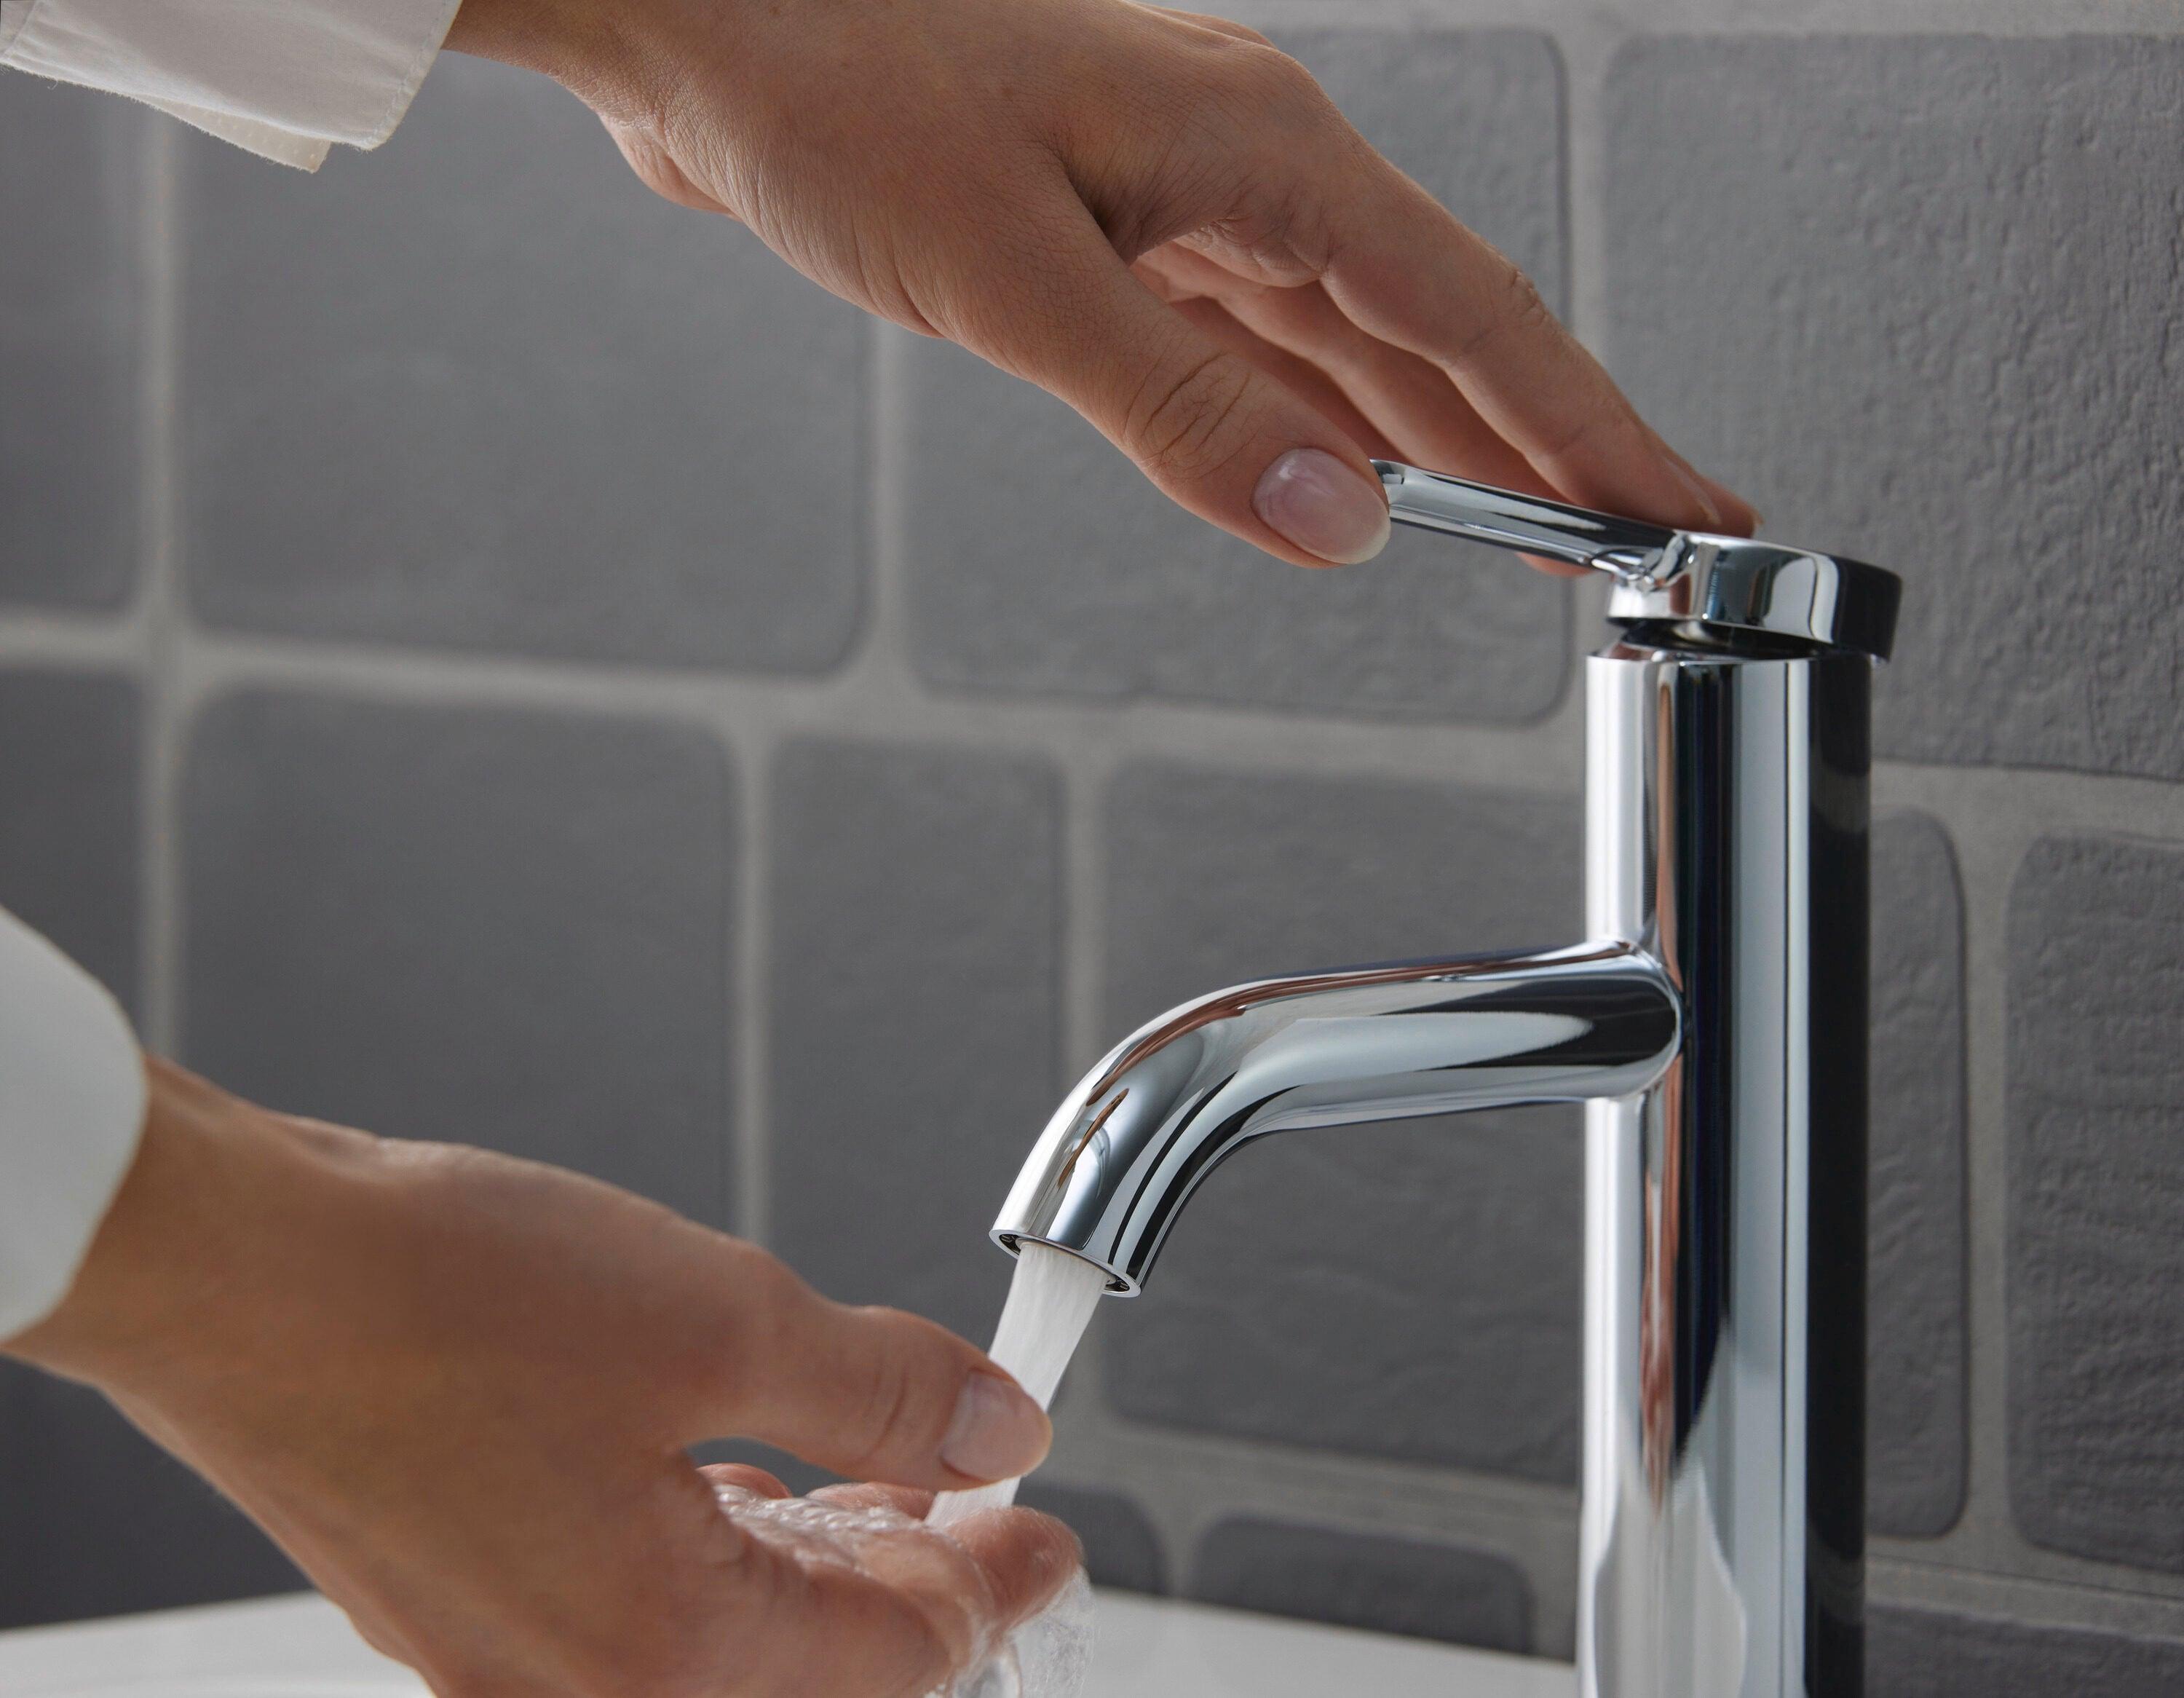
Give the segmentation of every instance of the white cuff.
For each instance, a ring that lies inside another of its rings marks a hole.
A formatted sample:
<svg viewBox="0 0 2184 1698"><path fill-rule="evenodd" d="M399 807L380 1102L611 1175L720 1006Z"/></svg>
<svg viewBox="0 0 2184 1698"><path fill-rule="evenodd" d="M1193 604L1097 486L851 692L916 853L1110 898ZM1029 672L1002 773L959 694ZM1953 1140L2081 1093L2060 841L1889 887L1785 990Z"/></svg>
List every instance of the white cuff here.
<svg viewBox="0 0 2184 1698"><path fill-rule="evenodd" d="M46 1316L64 1297L136 1153L148 1103L143 1062L128 1021L105 989L36 933L0 909L0 1340L13 1337Z"/></svg>
<svg viewBox="0 0 2184 1698"><path fill-rule="evenodd" d="M37 75L131 96L265 157L315 170L334 142L370 148L384 141L401 120L437 53L460 0L0 0L0 63Z"/></svg>

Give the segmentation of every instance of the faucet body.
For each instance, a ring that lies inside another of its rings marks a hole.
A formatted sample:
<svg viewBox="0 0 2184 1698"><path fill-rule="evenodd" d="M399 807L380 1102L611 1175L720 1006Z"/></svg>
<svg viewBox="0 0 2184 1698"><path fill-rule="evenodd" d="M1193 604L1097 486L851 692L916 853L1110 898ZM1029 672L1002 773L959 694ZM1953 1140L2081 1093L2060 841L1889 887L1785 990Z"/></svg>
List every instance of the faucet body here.
<svg viewBox="0 0 2184 1698"><path fill-rule="evenodd" d="M1643 1092L1587 1103L1584 1487L1580 1525L1580 1658L1588 1698L1854 1698L1863 1685L1868 889L1869 662L1846 653L1764 660L1689 654L1626 640L1589 662L1587 917L1596 936L1627 940L1659 963L1679 997L1683 1041L1663 1076Z"/></svg>
<svg viewBox="0 0 2184 1698"><path fill-rule="evenodd" d="M1585 1698L1858 1698L1863 1663L1869 727L1871 659L1887 647L1894 579L1855 563L1769 550L1798 567L1747 597L1724 539L1674 538L1633 576L1646 528L1578 514L1611 527L1624 633L1587 662L1587 942L1546 952L1365 967L1236 986L1177 1008L1119 1044L1062 1103L1021 1172L994 1231L1004 1248L1045 1242L1100 1264L1117 1294L1139 1291L1183 1204L1218 1163L1256 1136L1493 1106L1581 1099L1586 1105L1585 1399L1578 1664ZM1489 490L1490 535L1466 485L1433 478L1419 519L1390 483L1396 517L1531 550L1570 529L1569 511ZM1673 550L1714 545L1713 603L1691 606Z"/></svg>

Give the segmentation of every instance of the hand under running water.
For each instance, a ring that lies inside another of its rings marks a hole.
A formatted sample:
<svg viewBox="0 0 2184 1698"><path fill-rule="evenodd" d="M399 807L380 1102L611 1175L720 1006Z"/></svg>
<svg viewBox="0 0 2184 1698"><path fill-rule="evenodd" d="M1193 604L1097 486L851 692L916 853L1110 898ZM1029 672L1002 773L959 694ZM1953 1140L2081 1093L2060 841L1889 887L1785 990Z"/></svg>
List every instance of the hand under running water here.
<svg viewBox="0 0 2184 1698"><path fill-rule="evenodd" d="M379 1649L419 1670L443 1698L918 1698L995 1647L1078 1572L1077 1544L1061 1524L1024 1510L993 1511L939 1534L910 1524L860 1534L846 1562L780 1515L723 1513L723 1498L783 1495L756 1470L698 1470L683 1447L703 1438L747 1434L842 1472L947 1491L1025 1472L1045 1455L1050 1430L1041 1410L972 1345L911 1315L828 1303L764 1251L696 1226L638 1198L560 1170L454 1146L398 1142L266 1112L157 1061L142 1150L61 1308L4 1347L37 1365L98 1385L144 1430L222 1488L279 1541ZM922 1512L927 1496L863 1488L874 1502Z"/></svg>
<svg viewBox="0 0 2184 1698"><path fill-rule="evenodd" d="M1366 456L1386 456L1668 524L1747 532L1757 516L1739 497L1697 475L1652 431L1515 267L1368 146L1300 66L1251 31L1214 18L1108 0L465 0L448 45L547 72L593 106L641 178L671 200L738 218L799 270L842 297L914 331L951 339L1069 402L1180 505L1276 556L1306 566L1369 558L1387 537L1386 505Z"/></svg>

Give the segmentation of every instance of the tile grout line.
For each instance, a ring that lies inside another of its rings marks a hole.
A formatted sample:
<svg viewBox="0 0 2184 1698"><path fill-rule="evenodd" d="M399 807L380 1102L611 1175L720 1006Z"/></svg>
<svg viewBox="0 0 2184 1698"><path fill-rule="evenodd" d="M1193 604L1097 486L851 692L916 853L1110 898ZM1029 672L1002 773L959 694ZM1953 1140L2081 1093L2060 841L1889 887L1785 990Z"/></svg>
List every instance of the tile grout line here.
<svg viewBox="0 0 2184 1698"><path fill-rule="evenodd" d="M771 977L772 926L766 895L772 873L772 770L776 741L760 729L730 724L720 728L729 753L734 836L738 850L728 913L727 955L731 1072L728 1176L732 1192L727 1218L734 1234L764 1245L771 1232L772 1155L769 981Z"/></svg>
<svg viewBox="0 0 2184 1698"><path fill-rule="evenodd" d="M2001 1551L2023 1557L2031 1549L2014 1524L2008 1500L2006 1268L2003 1265L2008 1204L2006 985L2008 889L2020 849L1982 832L1972 844L1954 844L1964 904L1964 1020L1965 1094L1964 1204L1966 1210L1965 1500L1956 1528L1985 1554Z"/></svg>
<svg viewBox="0 0 2184 1698"><path fill-rule="evenodd" d="M1133 756L1308 777L1335 774L1401 781L1451 780L1514 790L1568 791L1568 774L1540 773L1540 745L1583 723L1563 707L1533 725L1502 725L1463 721L1370 720L1162 699L1117 703L1084 698L934 694L910 701L874 702L868 690L751 673L677 672L464 651L356 645L313 639L195 629L177 595L170 643L221 687L290 685L425 705L534 707L705 723L760 715L789 732L837 733L910 745L960 743L1045 753L1081 738L1128 745ZM1998 804L2048 832L2105 831L2164 840L2184 836L2184 779L2003 764L1949 764L1880 757L1874 763L1876 807L1917 808L1943 818L1988 818ZM143 594L120 615L30 611L0 612L0 662L59 667L127 664L148 647L151 609ZM1579 617L1580 653L1589 651L1590 613ZM1407 746L1373 759L1373 747L1393 741ZM1483 742L1491 746L1486 760L1462 759ZM889 722L877 725L866 715L883 705Z"/></svg>
<svg viewBox="0 0 2184 1698"><path fill-rule="evenodd" d="M1884 1584L1883 1605L1904 1608L1963 1611L2057 1628L2145 1633L2184 1637L2184 1597L1903 1556L1892 1551L1870 1553L1871 1572Z"/></svg>
<svg viewBox="0 0 2184 1698"><path fill-rule="evenodd" d="M1607 141L1604 110L1608 65L1623 35L1611 22L1589 20L1554 31L1562 72L1564 222L1567 251L1566 290L1570 327L1586 348L1599 356L1613 351L1604 346L1607 313L1605 220Z"/></svg>
<svg viewBox="0 0 2184 1698"><path fill-rule="evenodd" d="M1617 31L1652 36L1701 35L1795 40L1842 35L1964 36L2042 38L2075 34L2175 36L2184 30L2174 6L2164 0L1674 0L1669 5L1600 4L1583 0L1412 0L1368 12L1343 0L1235 0L1228 10L1240 20L1263 26L1343 25L1401 33L1426 29L1521 29L1561 35L1600 23Z"/></svg>
<svg viewBox="0 0 2184 1698"><path fill-rule="evenodd" d="M1574 745L1562 770L1542 768L1542 743L1563 741L1563 709L1538 725L1339 718L1201 703L929 694L910 680L876 680L866 667L855 679L823 683L738 673L671 673L417 649L370 648L309 639L186 629L179 636L191 667L226 687L260 685L425 705L531 707L696 722L761 720L789 734L837 734L906 745L964 745L1053 755L1088 743L1128 746L1134 755L1189 763L1234 765L1243 769L1401 781L1444 779L1520 791L1568 790L1576 768ZM0 656L71 662L120 640L86 626L0 617Z"/></svg>
<svg viewBox="0 0 2184 1698"><path fill-rule="evenodd" d="M2020 785L2004 807L1999 797L1984 797L1986 821L1970 831L1951 830L1964 902L1964 1000L1966 1275L1966 1474L1964 1508L1953 1533L1977 1552L1982 1569L2008 1564L2020 1571L2036 1553L2016 1525L2009 1500L2008 1391L2007 1371L2008 1289L2005 1261L2008 1225L2007 947L2009 887L2030 838L2026 787Z"/></svg>
<svg viewBox="0 0 2184 1698"><path fill-rule="evenodd" d="M182 289L179 145L173 125L154 121L147 125L144 241L145 299L142 388L143 576L133 613L140 625L146 740L142 753L142 791L144 1024L148 1047L171 1055L181 1043L183 1008L183 880L180 790L187 725L176 685L181 634L180 348Z"/></svg>
<svg viewBox="0 0 2184 1698"><path fill-rule="evenodd" d="M1117 762L1113 750L1091 747L1059 757L1062 812L1061 896L1056 969L1060 1014L1054 1098L1056 1102L1113 1040L1104 1020L1106 843L1104 829L1106 801ZM1051 1411L1056 1422L1056 1450L1061 1455L1097 1454L1112 1421L1106 1394L1106 1331L1096 1316L1079 1343L1061 1397ZM1153 1533L1169 1573L1178 1573L1183 1551L1173 1550L1166 1528L1156 1522Z"/></svg>
<svg viewBox="0 0 2184 1698"><path fill-rule="evenodd" d="M1112 750L1084 750L1061 762L1064 817L1061 997L1062 1015L1059 1061L1062 1077L1056 1081L1056 1098L1123 1035L1109 1031L1105 1010L1106 854L1106 826L1108 796L1120 763Z"/></svg>
<svg viewBox="0 0 2184 1698"><path fill-rule="evenodd" d="M1055 1477L1096 1489L1120 1476L1172 1559L1171 1569L1179 1580L1200 1541L1216 1523L1236 1515L1258 1515L1357 1532L1457 1543L1489 1550L1524 1575L1536 1603L1535 1630L1539 1655L1567 1658L1574 1647L1576 1516L1574 1490L1516 1479L1199 1433L1124 1420L1110 1414L1088 1429L1072 1426Z"/></svg>

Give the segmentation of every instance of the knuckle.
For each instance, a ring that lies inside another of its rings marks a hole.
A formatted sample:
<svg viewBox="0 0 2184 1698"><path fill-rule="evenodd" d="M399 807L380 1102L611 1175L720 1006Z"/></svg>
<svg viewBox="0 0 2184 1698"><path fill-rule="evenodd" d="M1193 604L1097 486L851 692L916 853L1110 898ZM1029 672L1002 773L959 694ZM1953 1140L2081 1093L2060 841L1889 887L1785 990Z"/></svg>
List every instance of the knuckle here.
<svg viewBox="0 0 2184 1698"><path fill-rule="evenodd" d="M1250 42L1264 46L1271 44L1268 37L1257 30L1229 18L1214 14L1180 9L1167 10L1168 16L1182 23L1197 26L1200 30L1232 39Z"/></svg>
<svg viewBox="0 0 2184 1698"><path fill-rule="evenodd" d="M1540 328L1554 321L1554 316L1535 281L1520 268L1512 265L1506 283L1505 312L1511 327L1528 331Z"/></svg>
<svg viewBox="0 0 2184 1698"><path fill-rule="evenodd" d="M1246 363L1234 355L1217 350L1181 368L1164 370L1150 377L1132 410L1126 445L1155 478L1190 481L1217 470L1240 446L1231 427L1252 387L1253 373Z"/></svg>
<svg viewBox="0 0 2184 1698"><path fill-rule="evenodd" d="M705 1324L694 1341L714 1359L723 1363L753 1357L777 1344L781 1332L795 1324L800 1293L793 1275L771 1254L742 1240L730 1240L717 1247L717 1271L712 1276L723 1299L704 1313Z"/></svg>
<svg viewBox="0 0 2184 1698"><path fill-rule="evenodd" d="M687 1388L708 1416L725 1412L738 1418L752 1418L768 1407L781 1390L780 1365L793 1360L800 1329L809 1325L811 1292L791 1270L765 1251L742 1240L716 1238L708 1243L699 1285L675 1309L673 1321L661 1334L670 1382Z"/></svg>
<svg viewBox="0 0 2184 1698"><path fill-rule="evenodd" d="M1325 97L1316 78L1298 60L1261 36L1240 42L1238 62L1244 80L1256 95L1279 107L1316 106L1325 102Z"/></svg>
<svg viewBox="0 0 2184 1698"><path fill-rule="evenodd" d="M1239 146L1273 137L1287 137L1291 145L1318 127L1334 109L1314 77L1295 59L1252 32L1224 31L1207 42L1205 57L1192 62L1193 74L1174 87L1177 110L1189 115L1183 133L1201 145Z"/></svg>
<svg viewBox="0 0 2184 1698"><path fill-rule="evenodd" d="M1486 350L1512 333L1527 337L1556 323L1555 315L1534 281L1522 268L1502 258L1498 286L1488 291L1475 327L1456 349L1452 363L1459 366L1474 362Z"/></svg>
<svg viewBox="0 0 2184 1698"><path fill-rule="evenodd" d="M848 1428L856 1455L851 1473L868 1473L901 1436L934 1428L933 1414L937 1399L906 1352L899 1350L874 1351L870 1374Z"/></svg>

